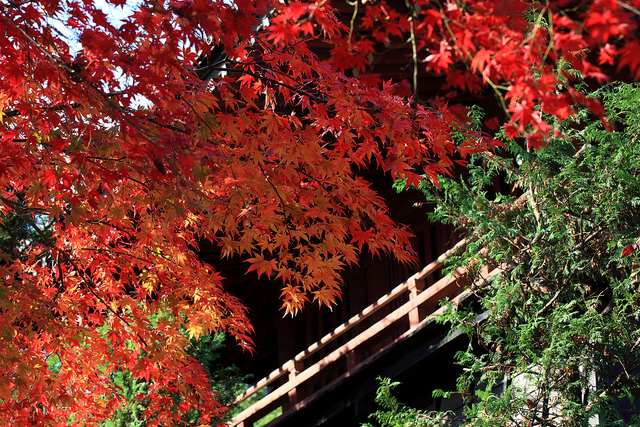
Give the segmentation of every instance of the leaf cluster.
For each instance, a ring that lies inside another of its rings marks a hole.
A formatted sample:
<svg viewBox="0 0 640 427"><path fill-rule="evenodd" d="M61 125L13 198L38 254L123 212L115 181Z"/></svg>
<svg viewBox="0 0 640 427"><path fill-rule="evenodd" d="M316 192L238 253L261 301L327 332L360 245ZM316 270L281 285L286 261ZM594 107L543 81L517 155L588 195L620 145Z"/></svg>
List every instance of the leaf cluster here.
<svg viewBox="0 0 640 427"><path fill-rule="evenodd" d="M219 422L228 421L232 416L234 407L233 402L238 395L245 391L248 376L242 375L236 365L222 366L220 362L221 353L225 346L225 334L219 333L211 335L204 335L197 339L191 339L187 354L195 359L203 366L210 383L210 387L214 390L217 403L230 409L220 418L214 417L213 422ZM149 383L143 380L135 378L130 371L117 371L113 376L113 382L119 390L120 396L125 403L121 408L116 409L114 414L103 423L103 427L145 427L149 425L149 420L145 412L149 403ZM203 414L199 411L194 409L183 414L180 426L197 426ZM183 401L179 395L172 395L176 407Z"/></svg>
<svg viewBox="0 0 640 427"><path fill-rule="evenodd" d="M601 115L601 107L576 89L583 77L602 83L607 81L605 65L616 65L619 70L627 67L636 80L640 75L639 62L635 53L639 45L637 31L639 25L638 10L620 2L603 3L595 2L572 3L525 1L460 1L407 2L405 10L391 10L383 3L369 3L362 21L363 30L358 42L374 41L387 47L374 62L388 52L401 48L403 42L411 45L415 87L419 68L425 66L427 72L442 76L447 81L443 88L453 96L460 91L478 95L490 91L508 116L505 128L508 139L524 137L529 147L538 148L558 131L557 120L567 120L576 110L575 105L582 105ZM354 20L359 9L355 5ZM414 87L414 95L420 92Z"/></svg>
<svg viewBox="0 0 640 427"><path fill-rule="evenodd" d="M380 386L376 392L375 402L384 409L375 412L368 417L374 419L380 427L432 427L440 426L449 419L452 414L447 412L435 412L437 411L425 412L409 407L398 402L396 398L392 393L393 389L401 383L393 382L387 378L379 378ZM374 424L366 423L361 427L374 427Z"/></svg>

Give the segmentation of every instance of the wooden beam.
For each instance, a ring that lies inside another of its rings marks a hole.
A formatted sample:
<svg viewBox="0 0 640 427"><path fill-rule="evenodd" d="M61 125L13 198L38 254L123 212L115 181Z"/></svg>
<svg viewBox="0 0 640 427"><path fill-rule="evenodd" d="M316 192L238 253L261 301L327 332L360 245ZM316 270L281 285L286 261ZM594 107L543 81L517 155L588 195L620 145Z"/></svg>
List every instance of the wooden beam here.
<svg viewBox="0 0 640 427"><path fill-rule="evenodd" d="M438 269L442 267L443 262L468 243L468 239L463 239L457 243L454 247L447 251L417 273L412 276L415 280L423 280L427 277L432 274Z"/></svg>

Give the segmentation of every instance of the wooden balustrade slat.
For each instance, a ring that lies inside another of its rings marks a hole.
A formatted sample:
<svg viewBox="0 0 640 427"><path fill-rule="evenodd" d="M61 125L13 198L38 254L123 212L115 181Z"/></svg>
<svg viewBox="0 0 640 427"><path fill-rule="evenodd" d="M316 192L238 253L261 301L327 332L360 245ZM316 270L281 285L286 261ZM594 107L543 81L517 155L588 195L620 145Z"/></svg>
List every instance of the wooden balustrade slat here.
<svg viewBox="0 0 640 427"><path fill-rule="evenodd" d="M442 267L444 261L450 257L454 253L468 244L468 239L464 239L460 241L452 248L439 256L437 259L426 266L419 272L415 274L411 277L415 280L423 280L432 274L438 269Z"/></svg>

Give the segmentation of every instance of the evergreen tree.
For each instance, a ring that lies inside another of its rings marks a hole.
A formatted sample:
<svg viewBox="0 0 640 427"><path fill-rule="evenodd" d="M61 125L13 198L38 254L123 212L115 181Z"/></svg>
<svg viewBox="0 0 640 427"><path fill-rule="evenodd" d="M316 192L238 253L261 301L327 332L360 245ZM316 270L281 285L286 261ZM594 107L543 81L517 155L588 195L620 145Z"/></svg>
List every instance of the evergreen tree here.
<svg viewBox="0 0 640 427"><path fill-rule="evenodd" d="M457 362L466 367L455 392L472 397L464 412L464 423L477 426L540 425L576 426L597 420L607 425L627 425L640 422L637 411L630 410L640 396L640 298L638 274L640 237L640 86L620 84L602 88L594 94L603 100L609 122L602 122L583 110L562 124L564 135L550 140L542 150L526 150L512 142L500 153L478 155L470 166L468 176L441 180L439 188L423 182L420 187L430 202L436 203L430 219L456 225L471 239L464 252L453 259L454 266L468 266L477 303L470 306L451 306L440 320L451 324L452 329L463 329L471 339L468 350L457 354ZM432 420L443 414L427 414L397 406L389 392L391 382L384 383L379 398L387 410L374 416L384 426L415 424L393 424L408 415ZM481 277L481 265L500 268L500 273L492 278ZM491 390L503 378L508 378L506 391L497 394ZM497 180L507 184L504 192L493 192ZM477 322L478 313L484 313L484 320ZM437 392L448 397L452 392Z"/></svg>

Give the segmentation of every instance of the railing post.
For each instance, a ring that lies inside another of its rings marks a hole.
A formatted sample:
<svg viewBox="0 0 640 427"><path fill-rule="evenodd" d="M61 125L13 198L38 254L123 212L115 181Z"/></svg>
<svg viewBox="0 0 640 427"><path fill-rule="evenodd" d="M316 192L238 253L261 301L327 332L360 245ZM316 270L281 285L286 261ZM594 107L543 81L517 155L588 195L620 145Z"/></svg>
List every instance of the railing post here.
<svg viewBox="0 0 640 427"><path fill-rule="evenodd" d="M298 374L304 369L303 362L301 361L296 361L295 359L290 361L291 365L289 366L289 370L288 381L293 381ZM295 405L298 401L298 393L297 386L288 391L288 402L283 409L287 409Z"/></svg>
<svg viewBox="0 0 640 427"><path fill-rule="evenodd" d="M414 300L425 288L425 279L417 279L413 278L410 278L408 283L409 297L410 301ZM408 315L409 319L410 329L417 327L421 320L420 307L416 307L410 311Z"/></svg>
<svg viewBox="0 0 640 427"><path fill-rule="evenodd" d="M346 354L346 369L349 371L355 368L362 360L362 355L360 350L354 349L353 349Z"/></svg>

